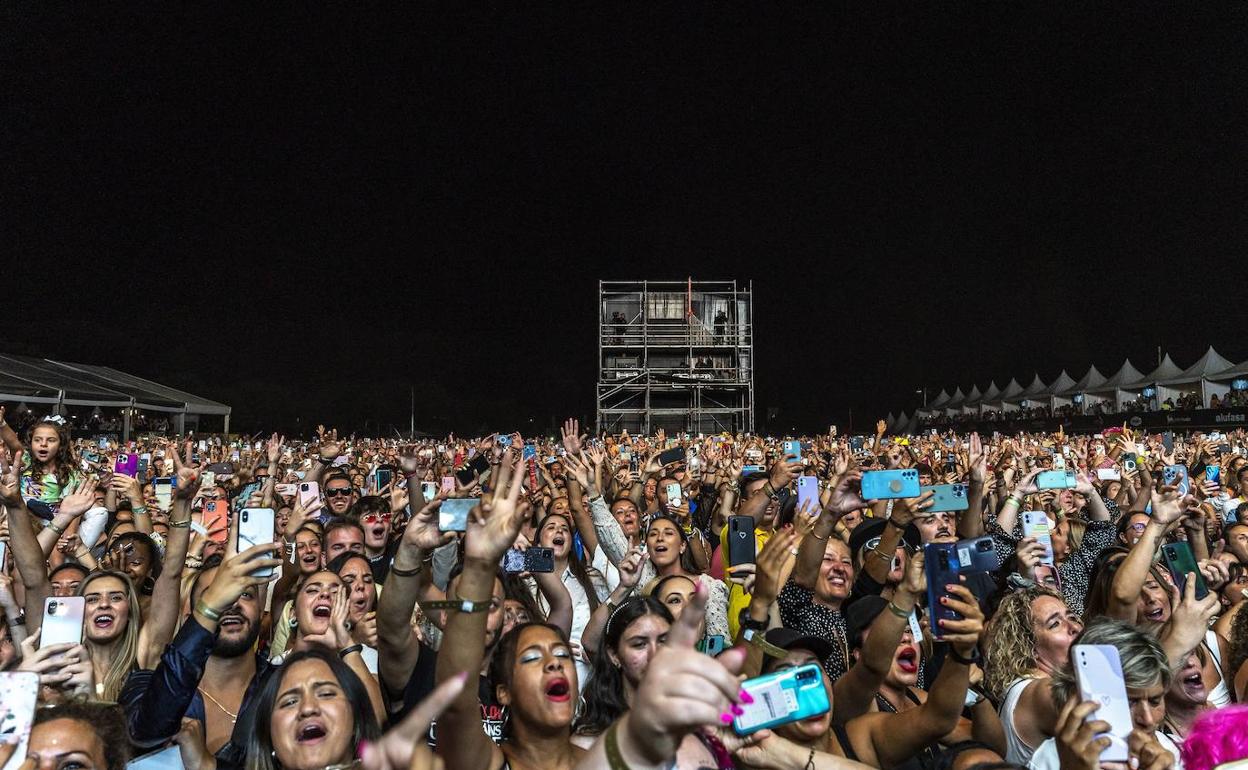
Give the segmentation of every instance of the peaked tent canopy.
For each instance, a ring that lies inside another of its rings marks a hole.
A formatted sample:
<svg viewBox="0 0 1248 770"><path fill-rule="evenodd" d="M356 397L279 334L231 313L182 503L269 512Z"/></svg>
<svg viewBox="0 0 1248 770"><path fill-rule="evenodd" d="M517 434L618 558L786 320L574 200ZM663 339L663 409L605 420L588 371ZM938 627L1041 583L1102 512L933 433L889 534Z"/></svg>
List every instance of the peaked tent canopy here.
<svg viewBox="0 0 1248 770"><path fill-rule="evenodd" d="M1000 394L999 401L1004 402L1017 400L1018 396L1023 392L1023 388L1016 380L1012 378L1005 388Z"/></svg>
<svg viewBox="0 0 1248 770"><path fill-rule="evenodd" d="M1094 364L1089 370L1079 381L1068 388L1062 391L1057 392L1056 395L1070 395L1096 389L1106 382L1106 378L1101 374Z"/></svg>
<svg viewBox="0 0 1248 770"><path fill-rule="evenodd" d="M1112 391L1119 389L1131 389L1148 383L1146 381L1142 383L1143 375L1127 359L1119 370L1098 387L1088 389L1095 392Z"/></svg>
<svg viewBox="0 0 1248 770"><path fill-rule="evenodd" d="M993 380L990 384L988 388L984 393L981 399L982 404L987 404L995 402L999 398L1001 391Z"/></svg>
<svg viewBox="0 0 1248 770"><path fill-rule="evenodd" d="M941 408L949 401L950 397L947 390L942 389L936 399L926 406L927 409L937 409Z"/></svg>
<svg viewBox="0 0 1248 770"><path fill-rule="evenodd" d="M963 404L964 408L976 407L982 399L982 395L977 385L973 384L971 391L967 395L966 399Z"/></svg>
<svg viewBox="0 0 1248 770"><path fill-rule="evenodd" d="M946 403L944 408L960 408L965 401L966 397L960 386L956 390L952 398Z"/></svg>
<svg viewBox="0 0 1248 770"><path fill-rule="evenodd" d="M1182 376L1183 372L1173 361L1168 353L1165 355L1161 364L1146 377L1142 378L1143 382L1136 384L1153 384L1168 380Z"/></svg>
<svg viewBox="0 0 1248 770"><path fill-rule="evenodd" d="M1034 378L1031 384L1019 394L1019 398L1034 398L1043 394L1046 392L1046 387L1037 373Z"/></svg>
<svg viewBox="0 0 1248 770"><path fill-rule="evenodd" d="M1221 356L1210 346L1198 361L1178 375L1166 380L1158 380L1163 384L1173 384L1197 382L1227 369L1232 366L1231 362Z"/></svg>
<svg viewBox="0 0 1248 770"><path fill-rule="evenodd" d="M1069 376L1067 372L1063 369L1057 378L1050 384L1046 390L1045 395L1055 395L1063 392L1068 388L1075 384L1074 380Z"/></svg>

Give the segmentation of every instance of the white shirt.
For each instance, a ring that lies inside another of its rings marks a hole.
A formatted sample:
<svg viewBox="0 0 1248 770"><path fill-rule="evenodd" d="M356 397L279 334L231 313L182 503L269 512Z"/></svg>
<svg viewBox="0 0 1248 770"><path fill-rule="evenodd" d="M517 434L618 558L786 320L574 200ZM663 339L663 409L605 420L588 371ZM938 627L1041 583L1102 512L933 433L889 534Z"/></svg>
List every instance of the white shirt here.
<svg viewBox="0 0 1248 770"><path fill-rule="evenodd" d="M1050 737L1040 745L1033 755L1028 765L1031 770L1061 770L1055 739ZM1170 737L1157 731L1156 737L1162 747L1173 754L1175 761L1172 770L1183 770L1180 750Z"/></svg>

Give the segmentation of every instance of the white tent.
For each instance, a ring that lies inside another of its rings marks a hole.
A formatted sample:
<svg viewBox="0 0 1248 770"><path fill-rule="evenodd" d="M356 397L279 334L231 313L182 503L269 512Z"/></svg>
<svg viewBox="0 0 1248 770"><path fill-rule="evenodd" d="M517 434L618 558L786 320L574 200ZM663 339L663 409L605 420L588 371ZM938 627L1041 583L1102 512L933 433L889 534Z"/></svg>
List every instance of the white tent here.
<svg viewBox="0 0 1248 770"><path fill-rule="evenodd" d="M1229 387L1210 381L1210 377L1231 367L1231 362L1220 355L1211 345L1199 360L1178 375L1157 382L1159 401L1168 398L1177 398L1183 392L1200 392L1202 406L1208 406L1212 394L1217 393L1221 399L1229 392Z"/></svg>
<svg viewBox="0 0 1248 770"><path fill-rule="evenodd" d="M1099 386L1085 390L1089 404L1085 404L1085 409L1093 403L1101 401L1112 401L1114 411L1121 410L1126 401L1139 397L1143 389L1147 384L1138 370L1126 359L1118 371Z"/></svg>
<svg viewBox="0 0 1248 770"><path fill-rule="evenodd" d="M962 407L962 412L966 414L977 413L979 404L982 399L982 394L977 385L973 385L971 390L967 395Z"/></svg>
<svg viewBox="0 0 1248 770"><path fill-rule="evenodd" d="M1025 390L1016 380L1012 378L1005 388L1000 394L997 402L998 406L998 410L1002 412L1015 411L1019 409L1018 403L1020 394Z"/></svg>
<svg viewBox="0 0 1248 770"><path fill-rule="evenodd" d="M51 411L58 412L69 406L121 408L124 420L123 440L128 440L131 427L131 413L133 409L166 413L173 417L178 432L185 433L185 420L188 415L222 415L225 422L225 433L229 430L231 407L104 366L71 363L22 356L0 355L0 402L7 401L54 405Z"/></svg>

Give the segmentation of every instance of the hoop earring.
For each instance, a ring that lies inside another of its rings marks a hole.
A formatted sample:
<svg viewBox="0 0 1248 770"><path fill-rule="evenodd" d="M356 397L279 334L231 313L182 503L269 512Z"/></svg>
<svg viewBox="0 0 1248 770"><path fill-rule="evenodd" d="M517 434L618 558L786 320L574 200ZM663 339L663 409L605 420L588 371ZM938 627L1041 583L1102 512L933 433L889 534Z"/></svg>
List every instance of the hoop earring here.
<svg viewBox="0 0 1248 770"><path fill-rule="evenodd" d="M292 616L288 621L290 629L293 630L297 628L298 623L296 617Z"/></svg>
<svg viewBox="0 0 1248 770"><path fill-rule="evenodd" d="M149 596L154 592L155 584L155 579L149 574L144 580L140 588L142 593Z"/></svg>

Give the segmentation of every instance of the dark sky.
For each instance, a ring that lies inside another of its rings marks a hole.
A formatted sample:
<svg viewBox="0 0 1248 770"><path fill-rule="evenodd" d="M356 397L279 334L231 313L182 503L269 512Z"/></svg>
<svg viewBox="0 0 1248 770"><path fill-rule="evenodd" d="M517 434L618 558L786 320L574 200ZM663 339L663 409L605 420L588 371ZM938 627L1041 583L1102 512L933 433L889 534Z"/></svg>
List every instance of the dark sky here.
<svg viewBox="0 0 1248 770"><path fill-rule="evenodd" d="M780 426L812 430L854 412L855 425L917 402L915 387L1053 376L1065 364L1076 378L1093 362L1110 375L1127 353L1146 372L1160 344L1186 366L1210 343L1236 362L1248 358L1244 304L1248 139L1248 4L868 3L739 9L727 4L592 3L551 10L501 2L471 13L459 8L203 9L172 16L165 5L75 4L70 10L24 1L0 8L1 350L113 365L232 403L237 427L407 422L409 383L417 383L419 425L507 429L593 409L597 279L736 278L755 282L758 407L780 408Z"/></svg>

